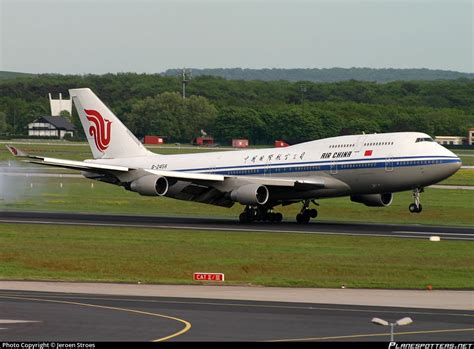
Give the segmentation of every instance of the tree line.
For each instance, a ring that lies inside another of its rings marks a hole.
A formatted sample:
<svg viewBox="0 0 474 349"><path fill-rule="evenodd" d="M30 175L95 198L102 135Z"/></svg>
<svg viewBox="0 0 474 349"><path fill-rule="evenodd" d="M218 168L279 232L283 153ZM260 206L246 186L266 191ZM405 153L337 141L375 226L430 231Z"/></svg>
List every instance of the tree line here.
<svg viewBox="0 0 474 349"><path fill-rule="evenodd" d="M352 67L354 68L324 68L320 69L316 68L282 69L278 68L260 69L225 68L205 69L197 69L193 68L192 72L194 76L213 76L222 77L226 79L241 80L261 80L265 81L280 80L285 80L295 82L301 81L322 82L332 82L352 80L367 81L372 81L383 83L395 81L455 79L463 78L474 79L474 74L443 70L422 69L396 69L390 68L386 69L360 68ZM169 69L163 74L167 76L178 76L182 71L178 69Z"/></svg>
<svg viewBox="0 0 474 349"><path fill-rule="evenodd" d="M346 134L403 131L421 131L433 135L465 135L468 127L474 127L474 80L465 79L430 81L400 81L381 84L353 80L333 83L227 80L217 77L205 76L193 78L187 87L188 98L183 100L179 93L182 87L178 78L151 74L124 73L99 75L42 75L0 81L0 134L26 135L26 124L39 116L50 114L47 93L68 95L68 88L90 87L120 118L139 137L149 134L168 136L169 142L189 142L203 130L212 135L222 144L230 144L231 138L248 138L252 144L270 144L276 139L284 139L291 143ZM72 118L81 134L82 128L74 110Z"/></svg>

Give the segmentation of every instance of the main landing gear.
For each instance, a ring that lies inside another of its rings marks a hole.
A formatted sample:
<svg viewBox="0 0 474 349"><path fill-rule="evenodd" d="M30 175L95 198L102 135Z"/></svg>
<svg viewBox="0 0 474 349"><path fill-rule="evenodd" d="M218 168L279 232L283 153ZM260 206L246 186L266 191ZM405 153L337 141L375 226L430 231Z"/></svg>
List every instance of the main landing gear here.
<svg viewBox="0 0 474 349"><path fill-rule="evenodd" d="M283 217L282 213L273 212L273 209L260 206L252 206L248 205L242 213L240 214L239 219L240 223L250 223L256 221L263 221L276 222L278 223L282 221Z"/></svg>
<svg viewBox="0 0 474 349"><path fill-rule="evenodd" d="M296 217L296 221L301 224L305 224L309 222L311 218L316 218L318 213L316 209L309 209L310 200L306 200L303 202L303 206L300 212L301 213L298 213ZM317 205L314 201L312 202Z"/></svg>
<svg viewBox="0 0 474 349"><path fill-rule="evenodd" d="M409 211L412 213L420 213L422 210L422 206L420 202L420 193L424 192L423 188L418 188L413 190L413 194L414 203L410 204L409 207Z"/></svg>

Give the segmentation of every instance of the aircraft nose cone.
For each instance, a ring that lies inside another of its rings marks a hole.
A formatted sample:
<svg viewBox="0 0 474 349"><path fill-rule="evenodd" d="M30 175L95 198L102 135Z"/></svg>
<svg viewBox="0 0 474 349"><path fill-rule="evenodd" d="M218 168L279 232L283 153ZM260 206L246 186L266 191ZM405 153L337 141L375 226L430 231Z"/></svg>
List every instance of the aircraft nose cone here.
<svg viewBox="0 0 474 349"><path fill-rule="evenodd" d="M457 156L455 160L450 163L448 167L449 175L453 175L455 173L461 168L462 164L462 162L460 158L458 157Z"/></svg>
<svg viewBox="0 0 474 349"><path fill-rule="evenodd" d="M452 160L450 168L454 169L453 170L453 173L460 169L462 165L462 162L459 156L451 151L448 150L449 154L449 155L453 157L453 162Z"/></svg>
<svg viewBox="0 0 474 349"><path fill-rule="evenodd" d="M462 167L462 161L458 156L457 161L458 159L457 165L458 163L458 169Z"/></svg>
<svg viewBox="0 0 474 349"><path fill-rule="evenodd" d="M456 171L460 169L462 165L462 162L460 158L459 157L455 163L454 162L454 167Z"/></svg>

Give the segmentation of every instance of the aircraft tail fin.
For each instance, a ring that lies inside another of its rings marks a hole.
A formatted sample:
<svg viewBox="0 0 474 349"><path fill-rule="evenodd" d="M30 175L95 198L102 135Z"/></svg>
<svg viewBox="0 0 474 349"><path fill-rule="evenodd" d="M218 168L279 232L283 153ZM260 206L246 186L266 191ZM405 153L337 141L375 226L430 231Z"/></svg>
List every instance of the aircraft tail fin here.
<svg viewBox="0 0 474 349"><path fill-rule="evenodd" d="M69 93L78 113L94 158L96 159L105 158L136 157L148 155L148 151L141 143L131 132L114 114L89 88L82 88L78 89L70 89Z"/></svg>

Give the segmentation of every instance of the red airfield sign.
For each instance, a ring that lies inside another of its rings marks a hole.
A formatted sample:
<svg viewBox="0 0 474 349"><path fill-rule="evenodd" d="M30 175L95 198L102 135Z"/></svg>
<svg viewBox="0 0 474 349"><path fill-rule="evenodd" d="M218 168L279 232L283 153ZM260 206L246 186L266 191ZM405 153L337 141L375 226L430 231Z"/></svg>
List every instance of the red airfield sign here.
<svg viewBox="0 0 474 349"><path fill-rule="evenodd" d="M224 274L222 273L209 273L197 272L193 274L193 279L196 281L216 281L223 282L224 280Z"/></svg>

